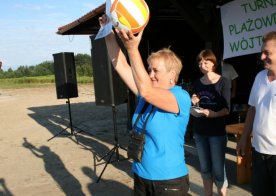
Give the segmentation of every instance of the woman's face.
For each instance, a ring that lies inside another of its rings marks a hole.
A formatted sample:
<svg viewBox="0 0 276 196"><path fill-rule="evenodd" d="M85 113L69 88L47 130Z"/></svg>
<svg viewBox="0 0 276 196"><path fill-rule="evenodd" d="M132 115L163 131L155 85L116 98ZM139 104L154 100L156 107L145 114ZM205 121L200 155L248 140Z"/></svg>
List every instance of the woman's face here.
<svg viewBox="0 0 276 196"><path fill-rule="evenodd" d="M154 87L157 87L166 89L170 88L170 82L172 78L172 71L167 71L163 60L161 59L153 59L150 64L148 68L148 73Z"/></svg>
<svg viewBox="0 0 276 196"><path fill-rule="evenodd" d="M213 72L214 67L214 63L213 62L209 60L201 59L202 60L198 63L200 64L198 65L202 73L204 74L209 72Z"/></svg>

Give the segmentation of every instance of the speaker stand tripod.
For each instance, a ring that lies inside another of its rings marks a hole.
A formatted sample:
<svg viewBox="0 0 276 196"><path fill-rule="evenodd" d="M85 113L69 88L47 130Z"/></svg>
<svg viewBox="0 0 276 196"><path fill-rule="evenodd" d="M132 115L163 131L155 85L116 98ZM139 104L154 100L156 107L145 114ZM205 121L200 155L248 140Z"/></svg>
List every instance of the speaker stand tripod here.
<svg viewBox="0 0 276 196"><path fill-rule="evenodd" d="M83 132L89 135L93 135L92 134L85 131L73 125L72 120L71 109L70 100L68 97L66 102L68 106L69 118L69 125L58 133L54 135L54 136L47 140L49 141L58 136L59 135L74 136L76 140L77 144L78 143L77 134ZM68 128L70 131L69 133L65 134L64 133ZM77 130L79 131L76 131Z"/></svg>
<svg viewBox="0 0 276 196"><path fill-rule="evenodd" d="M125 160L127 160L127 158L120 159L119 156L119 149L121 149L127 151L127 149L121 146L118 141L118 136L116 120L116 115L117 111L115 106L113 104L112 108L113 116L113 121L114 139L115 142L113 148L107 152L104 156L97 160L99 162L103 160L104 158L109 156L108 160L107 160L103 169L96 182L98 183L100 180L106 168L109 163L118 162ZM116 156L117 157L113 160L111 160L115 152ZM98 165L100 165L99 163Z"/></svg>

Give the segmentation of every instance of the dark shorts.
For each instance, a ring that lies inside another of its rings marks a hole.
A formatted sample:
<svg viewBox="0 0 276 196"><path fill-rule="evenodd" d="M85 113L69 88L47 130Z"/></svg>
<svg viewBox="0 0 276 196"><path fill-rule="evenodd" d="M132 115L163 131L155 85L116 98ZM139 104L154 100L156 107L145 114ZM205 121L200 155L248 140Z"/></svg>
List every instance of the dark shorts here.
<svg viewBox="0 0 276 196"><path fill-rule="evenodd" d="M186 196L190 194L188 194L189 188L189 179L188 175L179 178L167 180L150 180L144 179L140 177L136 174L134 174L134 196Z"/></svg>
<svg viewBox="0 0 276 196"><path fill-rule="evenodd" d="M252 152L252 170L253 168L252 177L252 194L255 196L276 196L276 155L270 155L264 154L257 152L253 147Z"/></svg>

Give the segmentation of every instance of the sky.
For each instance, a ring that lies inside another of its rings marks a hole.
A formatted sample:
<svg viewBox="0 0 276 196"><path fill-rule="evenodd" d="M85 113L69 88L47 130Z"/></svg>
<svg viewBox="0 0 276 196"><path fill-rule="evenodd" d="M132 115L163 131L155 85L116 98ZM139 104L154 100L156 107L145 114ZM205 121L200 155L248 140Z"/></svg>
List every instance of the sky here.
<svg viewBox="0 0 276 196"><path fill-rule="evenodd" d="M58 28L72 22L81 17L102 4L105 3L105 0L8 0L0 0L0 60L3 64L1 68L5 71L11 68L15 70L20 66L30 66L39 64L45 61L53 61L53 54L61 52L74 52L74 54L90 54L91 46L89 35L62 35L56 34Z"/></svg>

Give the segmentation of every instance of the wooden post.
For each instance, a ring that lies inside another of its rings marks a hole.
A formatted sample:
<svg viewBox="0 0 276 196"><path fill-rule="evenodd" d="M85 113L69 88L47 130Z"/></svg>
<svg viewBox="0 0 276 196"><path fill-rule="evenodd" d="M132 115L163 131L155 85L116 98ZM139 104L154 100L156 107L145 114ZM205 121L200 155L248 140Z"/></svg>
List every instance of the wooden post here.
<svg viewBox="0 0 276 196"><path fill-rule="evenodd" d="M245 156L241 157L242 156L237 156L237 182L238 184L242 184L249 183L251 180L252 159L251 142L251 137L246 144L245 152ZM237 134L237 143L240 141L241 135L239 134Z"/></svg>
<svg viewBox="0 0 276 196"><path fill-rule="evenodd" d="M241 157L242 156L237 156L237 184L241 184L250 183L251 179L252 159L251 140L251 136L250 139L248 139L245 150L245 156ZM228 134L229 133L235 134L237 143L239 142L243 131L244 123L238 123L236 124L231 124L226 126L226 130Z"/></svg>

